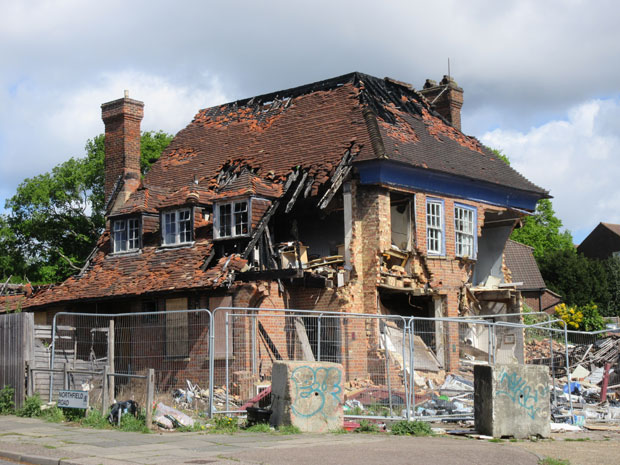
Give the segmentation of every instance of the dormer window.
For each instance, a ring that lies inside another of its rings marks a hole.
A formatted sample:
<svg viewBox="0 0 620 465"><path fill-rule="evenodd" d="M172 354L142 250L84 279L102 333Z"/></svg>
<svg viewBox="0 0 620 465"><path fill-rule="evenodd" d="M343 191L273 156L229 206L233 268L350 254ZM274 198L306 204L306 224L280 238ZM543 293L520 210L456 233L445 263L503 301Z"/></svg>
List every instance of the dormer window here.
<svg viewBox="0 0 620 465"><path fill-rule="evenodd" d="M140 224L139 219L135 218L114 219L112 224L113 240L113 252L118 253L134 251L140 249Z"/></svg>
<svg viewBox="0 0 620 465"><path fill-rule="evenodd" d="M249 233L249 204L248 200L235 201L217 204L215 210L214 226L215 238L230 238L240 236L247 236Z"/></svg>
<svg viewBox="0 0 620 465"><path fill-rule="evenodd" d="M162 240L164 245L172 245L188 243L192 242L192 220L191 209L187 208L187 209L176 210L162 213Z"/></svg>

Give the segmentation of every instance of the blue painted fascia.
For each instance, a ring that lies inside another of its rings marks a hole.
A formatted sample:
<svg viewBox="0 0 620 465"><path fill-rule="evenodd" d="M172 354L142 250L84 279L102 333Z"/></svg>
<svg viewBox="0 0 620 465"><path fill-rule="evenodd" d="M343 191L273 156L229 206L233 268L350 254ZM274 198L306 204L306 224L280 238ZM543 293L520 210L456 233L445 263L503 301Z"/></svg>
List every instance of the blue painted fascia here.
<svg viewBox="0 0 620 465"><path fill-rule="evenodd" d="M534 211L537 202L543 195L485 182L441 173L389 160L373 160L355 163L362 184L372 184L389 185L406 188L438 195L442 195L486 203L499 206Z"/></svg>

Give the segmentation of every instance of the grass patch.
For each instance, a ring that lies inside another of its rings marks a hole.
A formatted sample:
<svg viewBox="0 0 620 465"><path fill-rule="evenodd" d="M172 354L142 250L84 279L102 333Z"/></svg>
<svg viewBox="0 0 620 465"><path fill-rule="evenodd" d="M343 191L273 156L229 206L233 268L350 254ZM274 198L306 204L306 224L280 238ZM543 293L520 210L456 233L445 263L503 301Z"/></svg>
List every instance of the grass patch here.
<svg viewBox="0 0 620 465"><path fill-rule="evenodd" d="M488 442L495 443L503 443L504 441L500 438L491 438L493 439L489 439Z"/></svg>
<svg viewBox="0 0 620 465"><path fill-rule="evenodd" d="M588 441L591 439L588 437L584 438L565 438L564 441L569 442L581 442Z"/></svg>
<svg viewBox="0 0 620 465"><path fill-rule="evenodd" d="M146 421L145 417L142 413L136 417L132 415L128 414L121 417L120 431L133 432L151 433L150 429L146 425Z"/></svg>
<svg viewBox="0 0 620 465"><path fill-rule="evenodd" d="M295 434L301 434L301 430L297 427L293 425L282 425L276 430L280 433L284 435Z"/></svg>
<svg viewBox="0 0 620 465"><path fill-rule="evenodd" d="M81 418L80 424L83 426L99 429L105 429L110 428L110 425L106 418L97 410L90 410L82 420Z"/></svg>
<svg viewBox="0 0 620 465"><path fill-rule="evenodd" d="M219 454L215 457L223 460L227 460L236 462L240 462L242 460L232 457L226 456L222 454Z"/></svg>
<svg viewBox="0 0 620 465"><path fill-rule="evenodd" d="M539 461L539 465L570 465L570 461L561 459L557 459L548 457Z"/></svg>
<svg viewBox="0 0 620 465"><path fill-rule="evenodd" d="M203 424L197 421L196 420L192 426L180 426L174 431L181 432L203 432L206 430L206 426Z"/></svg>
<svg viewBox="0 0 620 465"><path fill-rule="evenodd" d="M41 411L41 415L40 416L49 422L60 423L66 420L65 413L64 415L63 409L57 407L57 406L53 406L49 408Z"/></svg>
<svg viewBox="0 0 620 465"><path fill-rule="evenodd" d="M348 431L344 428L343 427L329 431L332 434L338 434L336 435L344 434L348 434Z"/></svg>
<svg viewBox="0 0 620 465"><path fill-rule="evenodd" d="M247 426L244 430L248 432L263 433L269 433L272 431L270 426L268 425L270 424L262 423L258 423L260 424L255 424L251 426Z"/></svg>
<svg viewBox="0 0 620 465"><path fill-rule="evenodd" d="M421 421L409 421L403 420L393 423L391 426L391 434L396 435L426 436L432 435L432 431L431 427L428 423Z"/></svg>
<svg viewBox="0 0 620 465"><path fill-rule="evenodd" d="M222 433L231 434L239 431L239 425L237 419L235 418L223 415L217 415L212 418L212 427L207 430L208 432L213 433Z"/></svg>
<svg viewBox="0 0 620 465"><path fill-rule="evenodd" d="M47 444L43 446L44 448L51 449L55 449L58 447L51 445L47 445Z"/></svg>

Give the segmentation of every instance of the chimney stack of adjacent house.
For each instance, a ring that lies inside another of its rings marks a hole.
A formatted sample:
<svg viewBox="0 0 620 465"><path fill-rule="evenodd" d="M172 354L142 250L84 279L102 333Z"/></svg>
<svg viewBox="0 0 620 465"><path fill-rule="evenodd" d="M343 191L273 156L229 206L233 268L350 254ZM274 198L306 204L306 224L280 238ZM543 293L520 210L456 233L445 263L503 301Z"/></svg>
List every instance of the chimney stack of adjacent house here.
<svg viewBox="0 0 620 465"><path fill-rule="evenodd" d="M463 104L463 89L459 87L455 81L449 76L445 75L439 84L432 80L427 79L421 92L431 104L433 108L451 124L456 129L461 130L461 108Z"/></svg>
<svg viewBox="0 0 620 465"><path fill-rule="evenodd" d="M139 187L141 177L140 162L140 154L141 150L140 143L141 136L140 123L143 117L144 102L128 98L128 91L125 91L124 98L102 104L102 117L105 127L105 201L108 206L108 212L112 212L124 204L131 193ZM118 191L112 206L108 205L116 190Z"/></svg>

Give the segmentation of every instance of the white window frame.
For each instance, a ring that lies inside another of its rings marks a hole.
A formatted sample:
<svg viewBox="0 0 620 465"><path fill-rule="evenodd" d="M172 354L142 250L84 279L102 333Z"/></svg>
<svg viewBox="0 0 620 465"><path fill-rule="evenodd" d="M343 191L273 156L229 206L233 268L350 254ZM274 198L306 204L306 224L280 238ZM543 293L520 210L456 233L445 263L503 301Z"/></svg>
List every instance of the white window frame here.
<svg viewBox="0 0 620 465"><path fill-rule="evenodd" d="M427 255L445 255L445 214L444 201L440 199L426 198L426 235Z"/></svg>
<svg viewBox="0 0 620 465"><path fill-rule="evenodd" d="M190 207L181 209L162 212L161 217L162 245L167 246L185 244L190 244L193 240L193 211Z"/></svg>
<svg viewBox="0 0 620 465"><path fill-rule="evenodd" d="M112 222L111 232L112 238L112 253L116 254L132 252L136 251L140 249L141 227L139 218L133 217L127 218L113 219Z"/></svg>
<svg viewBox="0 0 620 465"><path fill-rule="evenodd" d="M476 258L477 248L477 209L471 206L462 204L455 204L454 209L455 252L456 257L464 257L474 259Z"/></svg>
<svg viewBox="0 0 620 465"><path fill-rule="evenodd" d="M246 237L250 235L251 229L251 203L250 199L242 199L234 201L219 202L214 205L214 239L223 239L239 237ZM222 209L228 208L229 212L226 216L222 217ZM240 210L245 203L245 210ZM229 226L224 230L221 229L226 226ZM245 221L242 220L245 213ZM245 232L243 228L245 224Z"/></svg>

